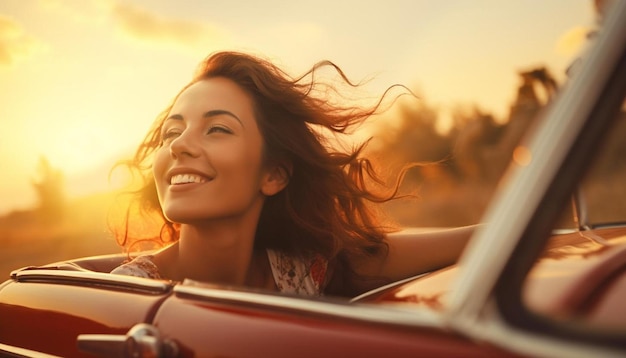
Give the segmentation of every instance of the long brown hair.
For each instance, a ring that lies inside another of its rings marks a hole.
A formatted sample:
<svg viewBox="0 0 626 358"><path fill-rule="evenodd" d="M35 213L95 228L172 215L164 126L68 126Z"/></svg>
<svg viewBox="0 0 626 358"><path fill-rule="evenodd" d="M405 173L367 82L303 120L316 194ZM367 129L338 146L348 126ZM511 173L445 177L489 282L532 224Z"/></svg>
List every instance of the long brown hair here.
<svg viewBox="0 0 626 358"><path fill-rule="evenodd" d="M342 134L360 124L379 110L387 92L370 106L344 106L332 102L328 93L338 93L335 86L327 83L323 85L315 77L316 72L324 68L334 70L342 82L353 88L360 86L352 83L338 66L328 61L318 63L300 77L292 77L269 61L252 55L234 52L218 52L208 57L201 65L189 85L209 78L224 77L234 81L253 98L258 125L264 141L264 161L283 165L290 176L289 183L285 189L265 200L256 232L255 247L275 249L291 253L315 253L327 258L334 269L334 283L326 291L331 294L353 295L359 292L359 280L367 279L358 275L353 265L356 259L386 255L385 235L390 229L371 204L384 202L395 198L402 174L390 188L385 189L383 180L377 174L371 162L362 156L365 144L346 150L339 150L328 144L319 128L335 133ZM162 215L154 183L149 172L153 152L160 146L161 126L172 105L159 116L127 166L143 174L144 186L138 192L140 201L145 209L153 210ZM164 219L164 224L159 238L163 244L178 240L178 226ZM130 246L134 241L126 233L117 238L121 245Z"/></svg>

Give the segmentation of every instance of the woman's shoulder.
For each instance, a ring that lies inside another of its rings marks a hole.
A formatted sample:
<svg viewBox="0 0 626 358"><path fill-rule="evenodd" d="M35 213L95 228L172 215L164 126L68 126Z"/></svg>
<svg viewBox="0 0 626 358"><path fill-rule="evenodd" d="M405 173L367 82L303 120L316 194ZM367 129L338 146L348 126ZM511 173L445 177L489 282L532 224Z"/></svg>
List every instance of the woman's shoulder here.
<svg viewBox="0 0 626 358"><path fill-rule="evenodd" d="M157 266L156 265L153 260L155 255L141 255L119 266L110 272L113 274L125 275L139 277L154 279L162 279Z"/></svg>

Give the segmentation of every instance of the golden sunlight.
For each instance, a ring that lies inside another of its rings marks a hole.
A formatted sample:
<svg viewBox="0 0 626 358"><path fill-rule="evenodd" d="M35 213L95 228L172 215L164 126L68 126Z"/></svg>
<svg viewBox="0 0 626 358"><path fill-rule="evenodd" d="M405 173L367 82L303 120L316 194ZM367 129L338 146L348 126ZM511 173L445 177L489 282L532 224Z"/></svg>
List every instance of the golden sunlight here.
<svg viewBox="0 0 626 358"><path fill-rule="evenodd" d="M567 57L572 56L580 52L581 48L585 45L587 38L587 34L592 30L588 27L578 26L571 29L561 36L556 45L556 49L557 53Z"/></svg>
<svg viewBox="0 0 626 358"><path fill-rule="evenodd" d="M113 135L108 128L93 129L88 122L83 123L61 126L57 127L57 133L47 133L53 139L46 149L46 156L59 168L69 175L80 173L94 168L109 158L118 150L118 143L122 140L118 137L124 133Z"/></svg>

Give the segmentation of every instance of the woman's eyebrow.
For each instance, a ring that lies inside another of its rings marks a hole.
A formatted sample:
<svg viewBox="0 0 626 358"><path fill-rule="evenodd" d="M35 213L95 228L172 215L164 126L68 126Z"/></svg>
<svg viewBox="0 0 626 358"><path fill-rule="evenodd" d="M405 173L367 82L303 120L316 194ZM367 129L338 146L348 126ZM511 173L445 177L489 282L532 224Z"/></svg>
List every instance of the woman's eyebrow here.
<svg viewBox="0 0 626 358"><path fill-rule="evenodd" d="M225 110L211 110L206 112L203 116L204 118L208 118L221 115L227 115L232 117L235 119L243 126L243 124L239 117L237 116L233 113L229 111Z"/></svg>
<svg viewBox="0 0 626 358"><path fill-rule="evenodd" d="M235 119L243 126L243 124L239 117L237 116L233 113L229 111L225 110L212 110L208 111L203 114L203 118L209 118L221 115L227 115L232 117ZM174 114L167 117L166 120L184 120L183 116L179 114Z"/></svg>
<svg viewBox="0 0 626 358"><path fill-rule="evenodd" d="M165 119L168 120L182 120L184 119L182 115L178 114L174 114L169 116Z"/></svg>

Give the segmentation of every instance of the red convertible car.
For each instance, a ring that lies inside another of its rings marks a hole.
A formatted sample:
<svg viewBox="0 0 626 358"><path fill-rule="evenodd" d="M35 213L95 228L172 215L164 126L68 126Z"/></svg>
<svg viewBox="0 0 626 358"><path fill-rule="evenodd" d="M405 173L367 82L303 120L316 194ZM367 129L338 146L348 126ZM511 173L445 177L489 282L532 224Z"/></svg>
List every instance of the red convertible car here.
<svg viewBox="0 0 626 358"><path fill-rule="evenodd" d="M617 215L626 207L626 180L606 173L608 151L624 148L617 129L625 126L626 62L626 1L616 1L597 36L574 70L572 77L517 149L493 201L458 265L385 286L351 299L307 298L221 287L193 281L176 283L107 274L125 258L120 255L93 257L12 271L10 279L0 285L0 355L12 356L209 357L347 357L469 356L474 357L518 356L563 357L626 357L626 217ZM610 158L626 158L626 150L621 153ZM397 235L411 235L410 229Z"/></svg>

